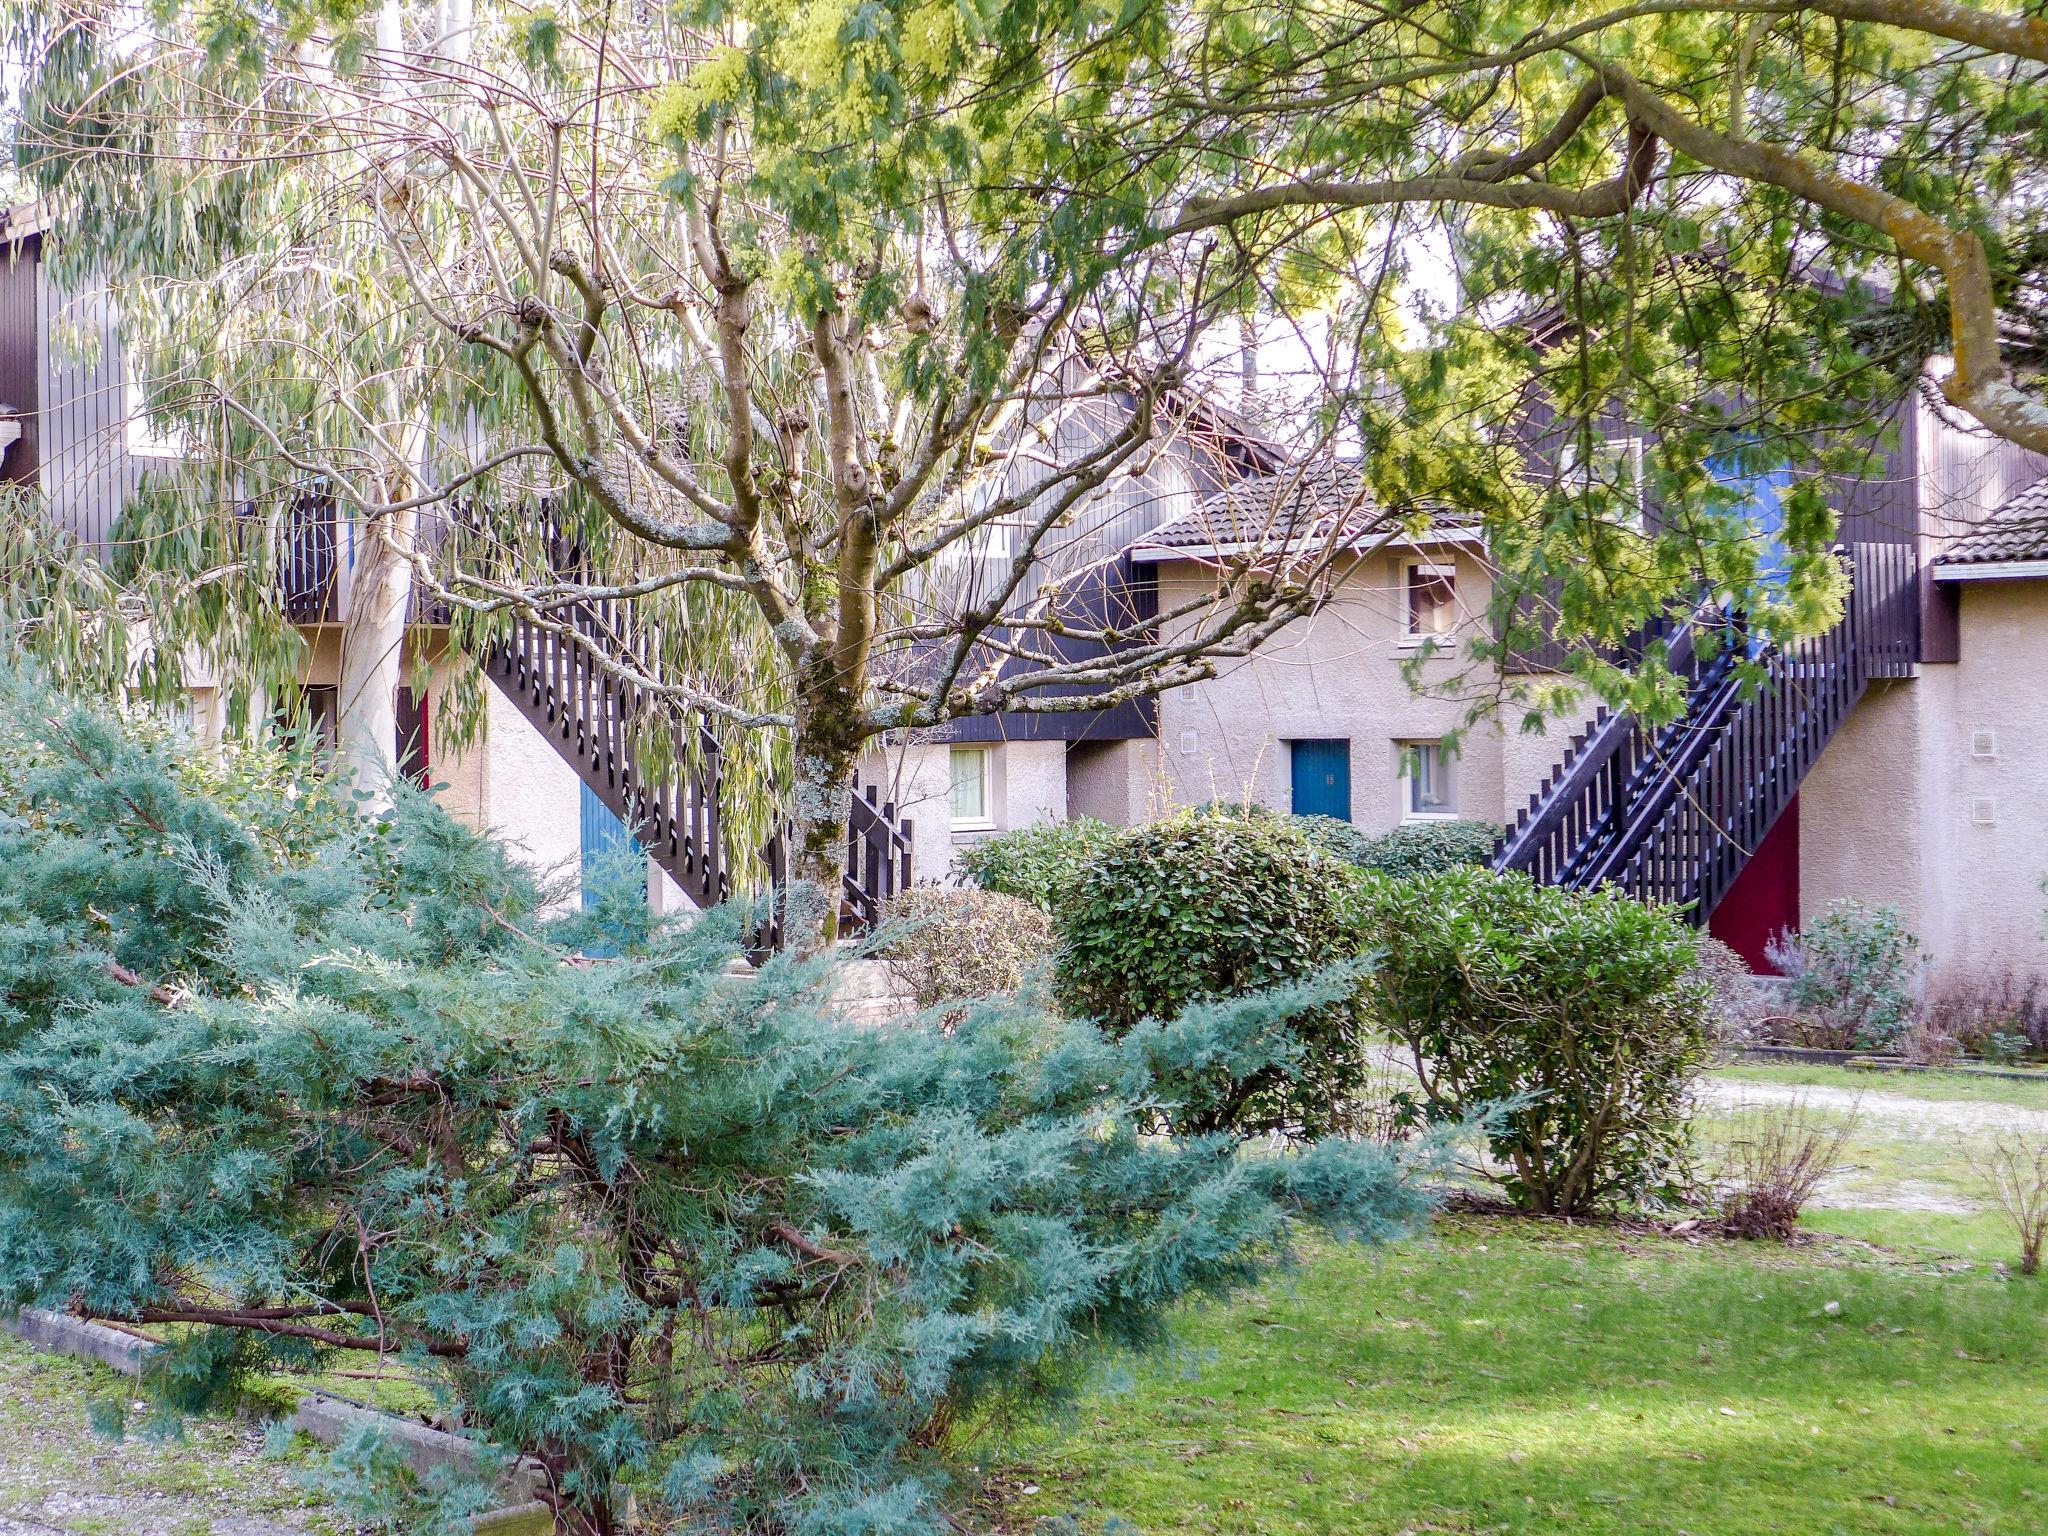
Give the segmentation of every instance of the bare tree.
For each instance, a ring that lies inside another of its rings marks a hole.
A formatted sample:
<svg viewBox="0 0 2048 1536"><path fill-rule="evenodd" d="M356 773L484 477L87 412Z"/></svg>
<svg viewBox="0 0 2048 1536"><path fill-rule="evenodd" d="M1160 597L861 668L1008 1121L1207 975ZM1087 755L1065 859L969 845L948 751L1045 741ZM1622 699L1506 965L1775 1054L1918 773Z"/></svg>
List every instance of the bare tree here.
<svg viewBox="0 0 2048 1536"><path fill-rule="evenodd" d="M1257 299L1209 240L1123 261L1020 198L991 200L986 152L901 148L885 171L790 124L864 99L860 86L790 75L784 97L742 86L744 25L693 28L610 5L544 18L515 7L402 8L393 0L363 33L255 16L242 53L223 60L211 12L179 12L112 36L118 19L89 4L42 7L20 140L62 214L65 261L113 277L159 418L178 424L194 451L173 485L180 531L316 490L338 499L364 540L342 684L343 753L372 785L389 773L390 701L407 607L421 598L450 611L458 640L480 652L515 619L559 633L667 711L649 732L687 755L699 722L756 746L739 757L760 815L734 819L737 837L762 833L762 815L793 814L795 876L837 889L854 763L879 736L977 714L1095 710L1212 674L1318 600L1340 552L1396 520L1368 506L1301 531L1283 562L1243 562L1200 599L1144 620L1101 599L1107 528L1147 501L1186 507L1233 475L1231 434L1204 398L1204 373L1239 365L1207 332ZM630 616L630 634L583 621L598 603ZM966 110L940 91L929 110ZM1326 450L1327 429L1294 446Z"/></svg>

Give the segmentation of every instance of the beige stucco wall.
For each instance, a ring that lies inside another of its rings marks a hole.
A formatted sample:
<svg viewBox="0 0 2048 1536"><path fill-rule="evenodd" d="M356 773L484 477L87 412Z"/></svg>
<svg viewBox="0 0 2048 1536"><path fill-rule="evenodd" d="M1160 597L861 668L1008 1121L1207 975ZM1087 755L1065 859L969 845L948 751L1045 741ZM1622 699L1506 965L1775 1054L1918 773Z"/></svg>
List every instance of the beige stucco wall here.
<svg viewBox="0 0 2048 1536"><path fill-rule="evenodd" d="M1563 752L1574 726L1554 723L1538 734L1523 734L1517 707L1468 725L1475 689L1493 683L1491 667L1474 669L1462 648L1485 625L1491 583L1484 565L1464 549L1428 551L1431 562L1455 564L1461 624L1451 647L1421 663L1413 681L1405 667L1417 654L1403 643L1406 565L1414 551L1365 558L1343 571L1332 595L1316 612L1293 622L1251 656L1230 664L1213 680L1170 691L1160 701L1159 771L1169 806L1187 806L1214 799L1249 799L1283 810L1291 804L1289 741L1301 739L1347 739L1351 742L1352 821L1368 833L1384 832L1403 820L1405 785L1399 775L1399 743L1463 736L1451 769L1453 807L1460 817L1500 822L1517 810ZM1213 572L1191 561L1168 564L1160 572L1162 610L1191 600L1213 585Z"/></svg>
<svg viewBox="0 0 2048 1536"><path fill-rule="evenodd" d="M1877 686L1853 712L1801 787L1801 919L1810 920L1836 898L1897 905L1921 939L1937 990L1993 985L2004 976L2048 975L2048 932L2044 932L2042 879L2048 868L2048 695L2048 582L1967 583L1961 594L1961 660L1953 665L1927 665L1915 679ZM1977 732L1990 732L1989 753L1978 753Z"/></svg>
<svg viewBox="0 0 2048 1536"><path fill-rule="evenodd" d="M896 801L899 818L911 821L913 874L916 883L950 883L957 852L980 838L1042 822L1064 820L1069 813L1065 744L1058 742L1006 742L987 744L990 751L988 797L991 826L956 829L950 818L951 743L914 742L892 745L867 754L859 764L859 785L879 785L881 798Z"/></svg>
<svg viewBox="0 0 2048 1536"><path fill-rule="evenodd" d="M1875 684L1846 719L1800 786L1799 801L1801 916L1805 922L1841 898L1896 904L1917 932L1925 932L1930 917L1926 827L1922 826L1923 724L1929 701L1953 682L1953 668L1927 668L1921 678Z"/></svg>
<svg viewBox="0 0 2048 1536"><path fill-rule="evenodd" d="M1066 751L1067 813L1072 818L1090 817L1114 826L1138 825L1155 818L1157 807L1168 802L1162 778L1160 742L1152 739L1073 743Z"/></svg>

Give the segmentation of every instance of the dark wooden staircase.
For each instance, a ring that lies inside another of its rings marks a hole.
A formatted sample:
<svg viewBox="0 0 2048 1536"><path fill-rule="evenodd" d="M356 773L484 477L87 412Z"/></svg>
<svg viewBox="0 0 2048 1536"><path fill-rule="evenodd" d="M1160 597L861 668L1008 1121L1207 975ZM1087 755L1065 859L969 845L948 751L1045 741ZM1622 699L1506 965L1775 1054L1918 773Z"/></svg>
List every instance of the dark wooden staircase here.
<svg viewBox="0 0 2048 1536"><path fill-rule="evenodd" d="M627 662L641 677L659 676L656 652L626 601L602 600L580 606L573 614L574 639L521 618L480 657L487 676L545 737L693 903L705 909L735 894L777 889L787 883L789 832L780 828L751 860L731 860L723 823L723 747L707 722L696 722L695 771L681 766L688 756L676 741L673 770L660 776L642 770L639 748L642 724L655 717L656 702L645 688L605 670L598 657ZM887 902L911 883L912 828L871 786L851 799L841 913L842 932L865 931L880 921Z"/></svg>
<svg viewBox="0 0 2048 1536"><path fill-rule="evenodd" d="M1841 622L1820 636L1784 649L1756 647L1737 616L1706 606L1668 638L1670 664L1687 680L1687 709L1678 720L1656 727L1630 714L1600 713L1579 737L1498 846L1493 867L1526 872L1539 882L1584 891L1611 884L1640 899L1682 906L1692 921L1703 926L1873 679L1911 676L1919 658L1917 568L1911 546L1872 543L1847 548L1853 583Z"/></svg>
<svg viewBox="0 0 2048 1536"><path fill-rule="evenodd" d="M574 638L521 618L478 656L487 677L530 721L693 903L706 909L735 894L775 890L787 883L789 835L782 827L751 856L734 860L725 835L723 747L706 720L665 729L695 731L694 754L672 739L672 761L696 765L658 774L642 767L643 728L659 715L650 692L600 665L601 657L642 678L660 677L659 649L630 601L605 599L577 605L566 623ZM274 577L285 614L295 623L313 625L340 621L348 602L342 523L333 497L314 488L286 502L278 517ZM871 787L855 793L849 811L847 859L842 894L842 932L866 931L880 921L886 903L911 883L912 826ZM549 519L544 542L548 560L564 575L589 575L590 564L582 543ZM416 599L411 622L446 626L450 614ZM780 939L772 917L768 938Z"/></svg>

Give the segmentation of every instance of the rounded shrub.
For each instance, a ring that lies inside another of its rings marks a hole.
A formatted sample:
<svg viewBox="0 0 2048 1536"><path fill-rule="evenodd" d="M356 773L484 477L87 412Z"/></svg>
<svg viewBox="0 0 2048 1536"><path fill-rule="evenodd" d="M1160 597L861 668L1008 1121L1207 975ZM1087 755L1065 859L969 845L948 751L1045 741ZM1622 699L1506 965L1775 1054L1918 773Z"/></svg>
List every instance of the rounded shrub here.
<svg viewBox="0 0 2048 1536"><path fill-rule="evenodd" d="M1321 852L1289 818L1211 812L1185 813L1123 835L1103 850L1054 914L1060 945L1054 978L1060 1002L1070 1011L1099 1019L1114 1033L1124 1034L1148 1020L1171 1018L1203 1000L1234 998L1314 977L1358 955L1354 872ZM1284 1024L1289 1040L1278 1058L1247 1072L1220 1068L1200 1090L1184 1094L1179 1130L1290 1128L1314 1134L1327 1127L1359 1077L1361 1056L1354 1004L1348 984L1334 997L1326 995L1297 1007Z"/></svg>
<svg viewBox="0 0 2048 1536"><path fill-rule="evenodd" d="M1911 1033L1920 1013L1924 969L1919 940L1908 928L1897 906L1872 907L1850 900L1837 901L1799 933L1784 933L1767 945L1767 954L1785 977L1785 998L1799 1021L1800 1043L1840 1049L1890 1050L1899 1048Z"/></svg>
<svg viewBox="0 0 2048 1536"><path fill-rule="evenodd" d="M1537 885L1524 874L1462 868L1416 880L1369 879L1361 895L1362 929L1378 963L1363 989L1368 1012L1414 1056L1423 1110L1432 1121L1458 1120L1492 1111L1487 1133L1500 1184L1519 1206L1543 1213L1581 1215L1603 1206L1632 1204L1676 1186L1684 1173L1692 1086L1713 1045L1709 988L1696 971L1696 936L1671 909L1646 905L1614 892L1578 893Z"/></svg>
<svg viewBox="0 0 2048 1536"><path fill-rule="evenodd" d="M1053 911L1078 885L1082 871L1124 831L1089 817L1044 822L986 838L963 850L957 857L958 867L982 889L1015 897L1045 912Z"/></svg>
<svg viewBox="0 0 2048 1536"><path fill-rule="evenodd" d="M1021 985L1028 969L1046 957L1053 945L1052 923L1044 912L1022 900L1001 892L926 886L909 889L890 903L880 949L881 957L920 1008L1014 991Z"/></svg>
<svg viewBox="0 0 2048 1536"><path fill-rule="evenodd" d="M1503 830L1493 823L1469 820L1407 823L1369 842L1356 861L1376 873L1405 878L1436 873L1453 868L1488 865Z"/></svg>
<svg viewBox="0 0 2048 1536"><path fill-rule="evenodd" d="M1217 816L1235 819L1284 821L1300 832L1317 851L1355 865L1363 865L1374 840L1349 821L1326 815L1279 812L1256 802L1210 801L1197 806L1192 813L1198 816Z"/></svg>

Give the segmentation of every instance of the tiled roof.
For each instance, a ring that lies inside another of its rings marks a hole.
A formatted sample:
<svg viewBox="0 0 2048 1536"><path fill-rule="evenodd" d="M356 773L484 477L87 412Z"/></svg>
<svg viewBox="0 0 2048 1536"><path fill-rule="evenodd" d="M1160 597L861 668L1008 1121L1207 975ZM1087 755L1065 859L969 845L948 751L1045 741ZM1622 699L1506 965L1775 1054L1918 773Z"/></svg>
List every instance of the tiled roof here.
<svg viewBox="0 0 2048 1536"><path fill-rule="evenodd" d="M1187 549L1269 549L1276 552L1306 544L1320 545L1337 533L1361 537L1384 529L1384 513L1369 493L1360 464L1354 460L1320 460L1312 464L1286 467L1268 475L1239 481L1146 536L1138 548L1157 551ZM1476 521L1437 514L1428 531L1438 534L1471 532Z"/></svg>
<svg viewBox="0 0 2048 1536"><path fill-rule="evenodd" d="M2006 500L1970 532L1964 534L1936 558L1936 564L1986 564L2048 559L2048 479L2044 479Z"/></svg>

